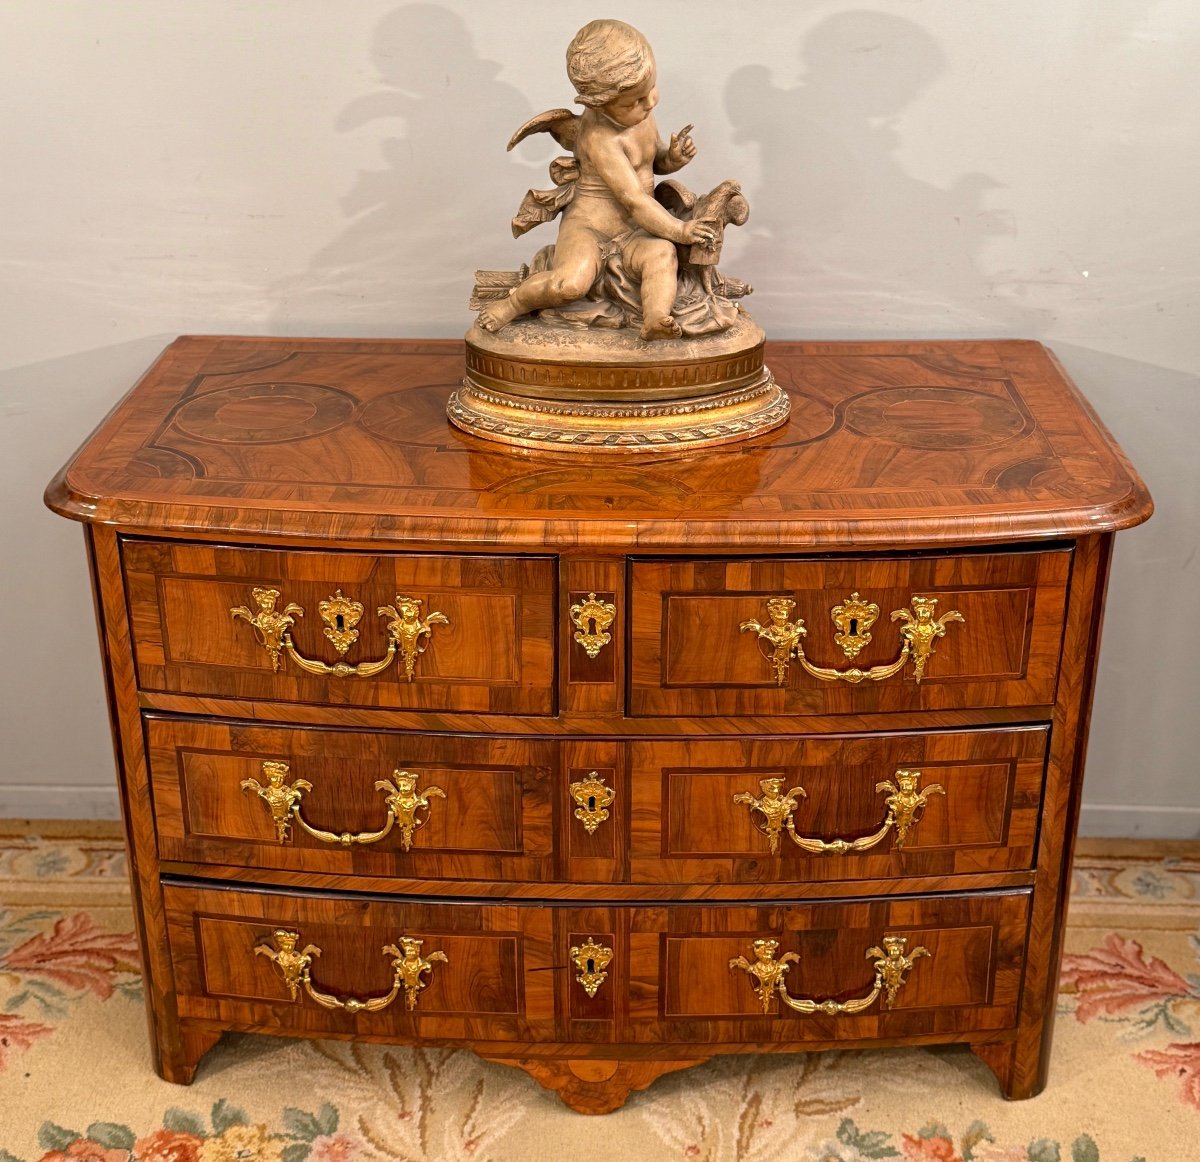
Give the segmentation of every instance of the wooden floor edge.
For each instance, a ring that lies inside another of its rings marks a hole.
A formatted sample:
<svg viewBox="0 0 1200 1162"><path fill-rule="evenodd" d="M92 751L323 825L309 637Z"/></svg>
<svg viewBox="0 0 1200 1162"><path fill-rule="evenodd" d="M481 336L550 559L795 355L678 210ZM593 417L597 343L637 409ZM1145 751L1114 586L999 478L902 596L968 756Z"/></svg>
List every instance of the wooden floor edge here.
<svg viewBox="0 0 1200 1162"><path fill-rule="evenodd" d="M1148 858L1189 857L1200 858L1200 839L1144 839L1122 838L1091 838L1081 837L1076 841L1075 858Z"/></svg>
<svg viewBox="0 0 1200 1162"><path fill-rule="evenodd" d="M115 820L36 819L0 818L0 837L38 837L50 839L124 839L124 830L122 824Z"/></svg>

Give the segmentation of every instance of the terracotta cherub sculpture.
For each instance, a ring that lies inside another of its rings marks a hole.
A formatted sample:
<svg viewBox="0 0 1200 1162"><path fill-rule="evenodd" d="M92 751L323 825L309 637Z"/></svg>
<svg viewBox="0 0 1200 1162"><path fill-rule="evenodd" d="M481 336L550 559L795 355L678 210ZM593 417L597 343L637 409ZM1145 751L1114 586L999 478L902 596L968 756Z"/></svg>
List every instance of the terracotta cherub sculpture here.
<svg viewBox="0 0 1200 1162"><path fill-rule="evenodd" d="M548 132L574 155L551 163L555 190L528 192L513 222L514 237L562 213L556 244L541 250L530 266L517 273L480 271L471 307L479 309L478 323L484 330L497 331L521 316L538 311L546 321L600 327L636 326L643 340L673 339L725 330L737 319L738 308L731 300L751 291L747 284L720 276L715 267L725 224L745 222L749 208L736 182L725 182L699 199L678 182L663 182L656 192L654 175L674 173L697 155L689 124L663 143L651 114L658 101L655 60L649 43L636 29L618 20L592 20L578 32L567 49L567 71L584 113L555 108L530 120L513 135L509 149L534 132Z"/></svg>

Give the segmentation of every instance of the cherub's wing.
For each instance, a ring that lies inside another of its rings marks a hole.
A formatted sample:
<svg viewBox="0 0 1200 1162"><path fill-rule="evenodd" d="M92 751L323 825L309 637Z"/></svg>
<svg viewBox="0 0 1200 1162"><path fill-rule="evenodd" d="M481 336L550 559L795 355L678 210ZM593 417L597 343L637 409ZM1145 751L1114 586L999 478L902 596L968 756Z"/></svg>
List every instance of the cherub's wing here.
<svg viewBox="0 0 1200 1162"><path fill-rule="evenodd" d="M565 149L574 150L580 120L580 116L567 108L556 108L537 115L526 122L513 134L508 143L507 150L512 150L518 143L534 133L549 132L556 142Z"/></svg>

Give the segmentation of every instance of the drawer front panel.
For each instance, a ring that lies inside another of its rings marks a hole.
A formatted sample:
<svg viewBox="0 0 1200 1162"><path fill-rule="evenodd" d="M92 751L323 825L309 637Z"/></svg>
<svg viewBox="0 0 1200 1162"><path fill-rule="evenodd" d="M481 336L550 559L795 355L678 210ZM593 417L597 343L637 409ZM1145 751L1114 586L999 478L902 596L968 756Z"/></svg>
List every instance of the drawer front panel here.
<svg viewBox="0 0 1200 1162"><path fill-rule="evenodd" d="M141 688L161 692L337 705L510 714L551 714L555 707L555 570L553 558L342 554L128 541L122 549ZM415 599L421 606L405 608L403 599Z"/></svg>
<svg viewBox="0 0 1200 1162"><path fill-rule="evenodd" d="M632 913L630 943L630 1036L637 1041L782 1042L885 1039L1009 1029L1015 1026L1030 897L1027 892L1015 892L771 907L677 907L640 909ZM769 989L765 1010L753 976L730 961L760 966L755 940L774 940L773 961L787 963L784 980L788 994L797 1001L836 1001L850 1009L871 997L878 961L897 938L905 942L896 946L913 964L901 974L889 1007L886 988L858 1013L796 1012Z"/></svg>
<svg viewBox="0 0 1200 1162"><path fill-rule="evenodd" d="M634 715L770 715L858 713L1046 705L1054 700L1071 555L1067 551L869 560L638 561L632 565L630 709ZM917 681L919 654L926 654Z"/></svg>
<svg viewBox="0 0 1200 1162"><path fill-rule="evenodd" d="M146 722L155 810L162 859L311 872L448 879L548 879L553 873L551 788L557 783L558 744L516 739L460 738L404 732L362 732L210 722L151 717Z"/></svg>
<svg viewBox="0 0 1200 1162"><path fill-rule="evenodd" d="M180 1016L266 1030L440 1041L587 1041L598 1044L752 1044L888 1040L920 1036L951 1040L1015 1027L1030 894L1017 892L769 906L671 905L631 908L410 902L165 885L164 894ZM782 1000L771 981L769 962L783 964L786 993L802 1008L834 1002L846 1011L797 1011ZM766 1000L755 982L762 976L768 981Z"/></svg>
<svg viewBox="0 0 1200 1162"><path fill-rule="evenodd" d="M546 967L551 927L548 909L452 904L404 904L340 897L306 898L254 891L216 891L169 885L164 890L180 1016L304 1032L396 1036L406 1039L542 1040L554 1036L554 973L533 970ZM415 974L414 1002L410 1008L403 977L395 999L375 1012L323 1008L299 980L293 998L279 953L288 943L296 956L308 951L311 988L322 995L363 1000L386 998L397 979L394 962L407 951L404 938L421 941L415 955L429 962L427 970Z"/></svg>
<svg viewBox="0 0 1200 1162"><path fill-rule="evenodd" d="M769 882L858 879L1007 871L1033 867L1048 729L1043 726L982 731L770 739L630 742L632 879L638 883Z"/></svg>

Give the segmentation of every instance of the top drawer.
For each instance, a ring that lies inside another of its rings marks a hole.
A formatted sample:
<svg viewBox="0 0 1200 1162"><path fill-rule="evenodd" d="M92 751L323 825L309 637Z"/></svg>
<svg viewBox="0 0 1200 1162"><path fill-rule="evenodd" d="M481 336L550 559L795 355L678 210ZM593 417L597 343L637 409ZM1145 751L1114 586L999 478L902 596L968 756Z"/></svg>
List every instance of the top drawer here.
<svg viewBox="0 0 1200 1162"><path fill-rule="evenodd" d="M631 714L708 716L835 714L1048 705L1054 701L1071 554L1067 550L883 559L638 561L632 566L630 710Z"/></svg>
<svg viewBox="0 0 1200 1162"><path fill-rule="evenodd" d="M542 715L554 713L555 570L553 557L522 557L330 553L129 540L122 547L139 685L145 690L223 697L352 706Z"/></svg>

